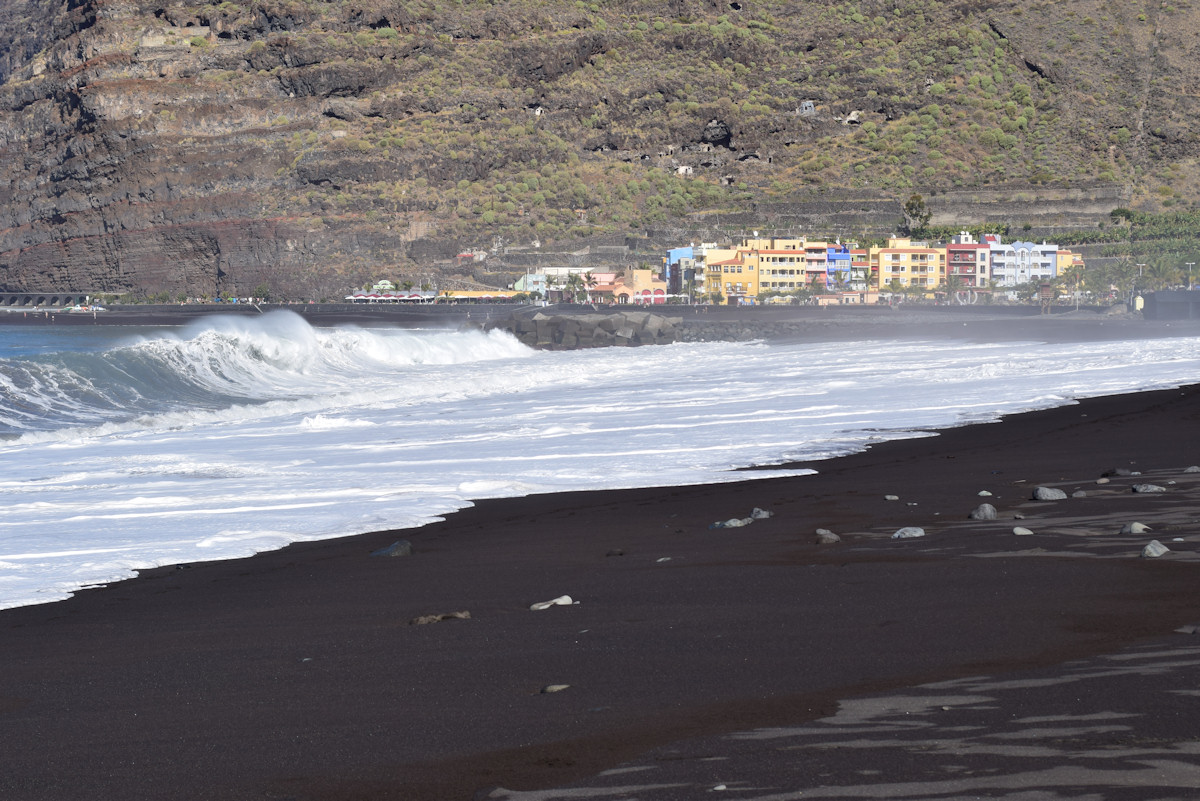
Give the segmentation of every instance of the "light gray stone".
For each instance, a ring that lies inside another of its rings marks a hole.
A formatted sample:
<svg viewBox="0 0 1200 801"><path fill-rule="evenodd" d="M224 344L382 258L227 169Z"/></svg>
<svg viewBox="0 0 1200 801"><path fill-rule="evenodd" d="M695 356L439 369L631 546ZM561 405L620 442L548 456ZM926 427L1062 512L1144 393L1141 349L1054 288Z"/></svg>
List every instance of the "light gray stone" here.
<svg viewBox="0 0 1200 801"><path fill-rule="evenodd" d="M997 510L991 503L985 503L980 505L969 514L969 518L975 520L995 520L997 517Z"/></svg>
<svg viewBox="0 0 1200 801"><path fill-rule="evenodd" d="M1019 536L1027 536L1035 534L1033 531L1027 528L1021 526L1013 527L1013 534Z"/></svg>
<svg viewBox="0 0 1200 801"><path fill-rule="evenodd" d="M1160 557L1170 552L1170 549L1157 540L1153 540L1142 549L1141 556L1147 558L1155 558Z"/></svg>
<svg viewBox="0 0 1200 801"><path fill-rule="evenodd" d="M1036 487L1033 493L1033 499L1041 501L1058 500L1066 499L1068 495L1063 491L1058 489L1046 487Z"/></svg>
<svg viewBox="0 0 1200 801"><path fill-rule="evenodd" d="M1120 534L1125 535L1140 535L1152 531L1151 527L1140 522L1132 522L1124 525L1120 530Z"/></svg>
<svg viewBox="0 0 1200 801"><path fill-rule="evenodd" d="M1167 492L1167 489L1163 486L1151 484L1135 484L1132 488L1132 492L1142 494L1154 494Z"/></svg>
<svg viewBox="0 0 1200 801"><path fill-rule="evenodd" d="M816 543L819 545L834 544L840 542L841 539L838 535L831 531L826 529L817 529L816 534Z"/></svg>
<svg viewBox="0 0 1200 801"><path fill-rule="evenodd" d="M925 537L926 533L923 528L910 526L901 528L894 533L891 537L893 539L903 539Z"/></svg>

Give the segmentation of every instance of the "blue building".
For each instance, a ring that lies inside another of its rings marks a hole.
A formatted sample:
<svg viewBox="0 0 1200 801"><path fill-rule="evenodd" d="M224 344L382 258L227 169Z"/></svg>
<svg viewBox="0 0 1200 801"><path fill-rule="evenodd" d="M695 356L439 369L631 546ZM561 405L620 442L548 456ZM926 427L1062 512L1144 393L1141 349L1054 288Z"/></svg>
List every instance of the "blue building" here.
<svg viewBox="0 0 1200 801"><path fill-rule="evenodd" d="M850 283L852 275L852 256L848 245L839 245L827 248L826 272L827 270L826 285L830 287L838 285L846 286Z"/></svg>
<svg viewBox="0 0 1200 801"><path fill-rule="evenodd" d="M669 249L664 260L664 279L667 284L667 293L675 295L681 294L684 282L688 277L683 275L678 263L683 259L694 260L694 246Z"/></svg>

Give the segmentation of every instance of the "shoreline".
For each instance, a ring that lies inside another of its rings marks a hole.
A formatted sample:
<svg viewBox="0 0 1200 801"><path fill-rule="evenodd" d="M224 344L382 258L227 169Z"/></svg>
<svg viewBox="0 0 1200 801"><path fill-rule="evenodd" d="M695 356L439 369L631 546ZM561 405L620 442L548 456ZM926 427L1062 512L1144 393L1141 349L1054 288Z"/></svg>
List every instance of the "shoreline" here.
<svg viewBox="0 0 1200 801"><path fill-rule="evenodd" d="M817 468L817 475L694 486L554 494L485 501L423 528L296 544L247 559L164 568L66 601L0 611L0 640L11 678L0 694L1 743L14 767L0 782L4 797L150 798L168 781L187 798L240 798L263 793L298 798L468 798L487 788L553 787L580 780L671 743L827 716L843 698L987 672L1045 669L1164 636L1200 616L1194 557L1200 533L1186 503L1200 498L1200 476L1180 472L1199 461L1200 386L1111 396L941 431L934 437L886 442L838 459L786 466ZM1147 517L1173 552L1160 560L1140 559L1136 539L1115 534L1128 516ZM1177 482L1161 497L1129 493L1130 477L1095 480L1118 467L1145 471L1148 480ZM998 521L966 521L985 488L1002 515ZM741 529L709 528L713 522L747 515L754 506L775 514ZM1039 483L1088 496L1047 503L1028 499ZM413 542L413 555L393 560L369 555L401 537ZM564 594L581 603L532 613L528 605ZM410 626L415 617L462 612L471 618ZM903 525L923 525L927 538L890 540ZM817 547L815 528L834 529L842 543ZM1013 537L1015 514L1035 535ZM553 683L571 685L560 693L539 692Z"/></svg>

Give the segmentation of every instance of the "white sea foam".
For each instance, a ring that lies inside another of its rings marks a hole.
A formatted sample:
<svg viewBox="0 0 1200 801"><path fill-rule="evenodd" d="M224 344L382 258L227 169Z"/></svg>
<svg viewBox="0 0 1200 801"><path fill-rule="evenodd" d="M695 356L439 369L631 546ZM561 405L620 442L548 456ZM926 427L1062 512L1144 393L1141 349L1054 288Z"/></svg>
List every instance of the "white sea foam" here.
<svg viewBox="0 0 1200 801"><path fill-rule="evenodd" d="M71 353L0 358L0 372L25 394L0 394L0 424L18 437L0 441L0 608L61 599L79 587L118 580L148 566L242 556L290 542L427 524L477 499L543 492L742 480L731 468L835 456L883 439L926 436L929 429L994 418L999 414L1071 402L1072 398L1200 381L1200 341L1188 339L1055 345L1050 359L1033 344L906 341L718 343L568 352L534 352L501 333L312 329L293 314L203 324L180 332L88 347L85 328Z"/></svg>

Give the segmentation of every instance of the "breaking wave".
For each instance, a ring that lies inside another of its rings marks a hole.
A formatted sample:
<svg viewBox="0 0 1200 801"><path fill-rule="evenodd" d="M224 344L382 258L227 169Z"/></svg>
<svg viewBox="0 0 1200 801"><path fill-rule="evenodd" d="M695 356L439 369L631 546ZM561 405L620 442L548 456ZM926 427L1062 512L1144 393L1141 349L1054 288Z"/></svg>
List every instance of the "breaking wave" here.
<svg viewBox="0 0 1200 801"><path fill-rule="evenodd" d="M215 316L175 332L133 339L99 352L56 352L0 360L0 437L11 438L27 433L127 422L152 416L208 412L270 402L333 397L405 381L416 367L464 364L525 357L533 352L503 333L424 331L346 328L316 329L291 311L274 311L260 317Z"/></svg>

